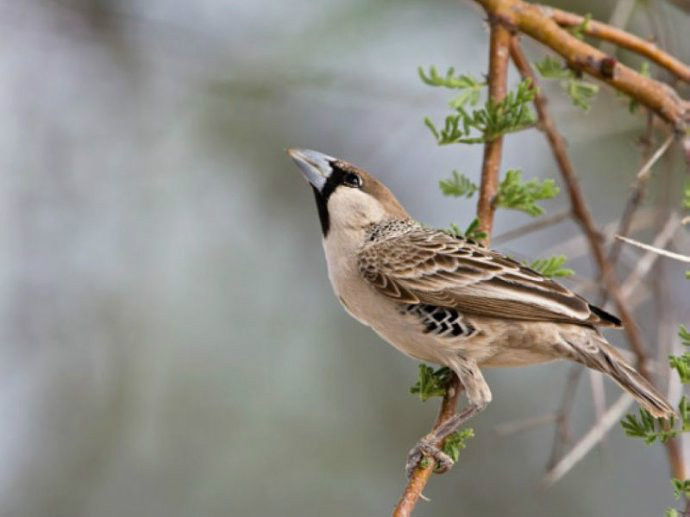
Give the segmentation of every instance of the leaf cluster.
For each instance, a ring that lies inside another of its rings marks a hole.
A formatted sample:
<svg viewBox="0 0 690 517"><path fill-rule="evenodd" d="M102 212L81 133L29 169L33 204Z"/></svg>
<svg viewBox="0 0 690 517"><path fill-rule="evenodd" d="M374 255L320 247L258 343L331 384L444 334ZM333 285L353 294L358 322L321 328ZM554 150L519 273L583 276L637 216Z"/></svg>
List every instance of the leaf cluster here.
<svg viewBox="0 0 690 517"><path fill-rule="evenodd" d="M472 428L465 428L454 433L447 437L442 449L454 462L457 462L461 450L466 449L466 440L474 437L474 432Z"/></svg>
<svg viewBox="0 0 690 517"><path fill-rule="evenodd" d="M450 106L454 108L465 106L467 104L474 106L479 102L482 88L486 87L486 82L480 81L473 77L465 74L455 75L455 71L453 67L449 68L444 76L440 75L435 66L431 66L427 75L422 67L418 67L418 72L419 76L424 83L430 86L439 87L461 91L461 93L449 101Z"/></svg>
<svg viewBox="0 0 690 517"><path fill-rule="evenodd" d="M541 181L537 179L532 179L526 182L522 181L522 171L514 169L509 169L500 184L496 202L497 207L507 208L525 212L534 217L544 214L544 209L540 206L536 204L537 201L554 198L561 190L556 186L554 180L548 179Z"/></svg>
<svg viewBox="0 0 690 517"><path fill-rule="evenodd" d="M539 73L541 77L545 79L560 80L560 85L566 92L575 106L585 111L589 110L591 106L591 102L597 94L599 87L595 84L578 77L574 71L562 64L562 62L550 56L546 56L542 61L535 63L535 67Z"/></svg>
<svg viewBox="0 0 690 517"><path fill-rule="evenodd" d="M529 79L525 79L519 83L515 90L509 92L503 100L496 102L490 99L486 101L482 108L473 110L469 114L462 103L455 103L453 107L455 111L446 117L443 128L437 128L430 118L426 117L424 121L436 139L439 145L444 145L460 143L472 144L489 142L507 133L515 132L531 126L535 123L535 116L529 106L535 95L535 91Z"/></svg>
<svg viewBox="0 0 690 517"><path fill-rule="evenodd" d="M562 267L568 259L563 255L558 255L543 259L537 259L528 264L530 268L549 278L558 277L569 277L575 274L574 270Z"/></svg>
<svg viewBox="0 0 690 517"><path fill-rule="evenodd" d="M675 427L676 418L672 416L668 422L663 419L653 417L647 410L640 408L639 413L639 418L633 414L629 414L620 422L627 436L643 439L646 444L650 444L656 441L663 443L683 432L690 431L690 404L684 395L678 404L678 410L680 417L680 427Z"/></svg>
<svg viewBox="0 0 690 517"><path fill-rule="evenodd" d="M444 397L448 385L452 377L452 370L446 367L442 367L436 370L431 367L421 363L419 366L418 378L416 382L410 389L410 393L419 395L420 399L424 401L436 396Z"/></svg>
<svg viewBox="0 0 690 517"><path fill-rule="evenodd" d="M678 356L670 355L669 358L670 367L676 370L683 384L690 384L690 331L684 326L680 324L678 335L681 340L682 345L684 346L686 350L682 355Z"/></svg>
<svg viewBox="0 0 690 517"><path fill-rule="evenodd" d="M475 217L468 226L466 230L461 230L455 223L451 223L449 231L454 236L472 241L480 242L487 237L487 234L479 229L480 225L479 218Z"/></svg>
<svg viewBox="0 0 690 517"><path fill-rule="evenodd" d="M672 483L674 490L674 495L676 499L680 499L681 496L690 497L690 479L680 480L673 477Z"/></svg>
<svg viewBox="0 0 690 517"><path fill-rule="evenodd" d="M440 189L445 196L462 197L471 198L478 189L478 186L463 174L453 169L451 178L439 182Z"/></svg>

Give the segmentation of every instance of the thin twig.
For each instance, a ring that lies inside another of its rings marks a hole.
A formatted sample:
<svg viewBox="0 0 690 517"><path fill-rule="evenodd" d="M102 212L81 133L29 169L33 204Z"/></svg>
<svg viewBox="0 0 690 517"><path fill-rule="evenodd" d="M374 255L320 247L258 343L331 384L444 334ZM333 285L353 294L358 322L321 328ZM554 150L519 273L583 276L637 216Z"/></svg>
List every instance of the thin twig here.
<svg viewBox="0 0 690 517"><path fill-rule="evenodd" d="M635 268L627 277L621 288L621 295L626 299L630 296L637 286L641 279L645 277L660 255L656 250L665 245L670 241L680 224L679 217L676 213L672 213L662 229L657 235L651 249L640 259L636 263Z"/></svg>
<svg viewBox="0 0 690 517"><path fill-rule="evenodd" d="M551 486L559 480L581 460L606 434L620 419L634 401L633 397L626 392L622 394L619 398L607 411L604 415L558 463L546 473L540 485L545 488Z"/></svg>
<svg viewBox="0 0 690 517"><path fill-rule="evenodd" d="M480 230L490 236L493 227L493 223L501 160L503 139L499 137L485 144L481 177L477 213L480 223ZM499 102L506 96L509 55L509 46L511 35L508 28L494 18L492 22L490 39L489 80L489 98L494 102Z"/></svg>
<svg viewBox="0 0 690 517"><path fill-rule="evenodd" d="M595 420L598 420L602 418L606 410L605 388L604 383L604 374L595 370L589 369L588 372L593 403L595 410Z"/></svg>
<svg viewBox="0 0 690 517"><path fill-rule="evenodd" d="M550 456L547 465L549 469L556 464L560 457L563 447L571 441L570 432L569 417L575 398L575 394L580 377L583 370L582 365L575 364L571 366L563 392L561 403L557 411L555 432Z"/></svg>
<svg viewBox="0 0 690 517"><path fill-rule="evenodd" d="M629 234L634 217L642 202L646 189L648 174L641 177L638 171L620 221L617 233L626 236ZM649 163L650 156L648 156L652 143L654 114L648 110L646 120L645 131L641 141L642 145L643 165L641 170L644 170L646 164ZM617 264L618 259L621 248L621 243L615 239L609 251L608 259L613 265ZM607 293L602 289L601 296L600 305L604 305L607 299Z"/></svg>
<svg viewBox="0 0 690 517"><path fill-rule="evenodd" d="M419 499L423 497L422 493L427 483L433 472L434 464L430 461L425 465L417 467L410 478L400 499L393 512L393 517L410 517ZM433 428L435 430L443 423L454 415L458 399L462 391L462 387L457 376L453 375L442 401L438 416ZM440 442L439 446L444 445Z"/></svg>
<svg viewBox="0 0 690 517"><path fill-rule="evenodd" d="M618 235L615 237L629 244L646 250L681 262L690 263L690 256L688 256L658 248L654 246L629 238Z"/></svg>
<svg viewBox="0 0 690 517"><path fill-rule="evenodd" d="M552 423L556 421L558 417L558 413L548 413L548 414L533 416L522 419L504 422L499 424L494 427L494 431L500 436L505 436L543 425Z"/></svg>

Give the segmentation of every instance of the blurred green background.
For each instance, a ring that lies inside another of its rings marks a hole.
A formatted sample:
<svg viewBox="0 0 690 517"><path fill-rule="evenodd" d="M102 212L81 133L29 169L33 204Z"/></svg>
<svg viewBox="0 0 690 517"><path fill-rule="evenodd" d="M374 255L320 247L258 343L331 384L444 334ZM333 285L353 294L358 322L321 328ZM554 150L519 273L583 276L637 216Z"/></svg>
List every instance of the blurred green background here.
<svg viewBox="0 0 690 517"><path fill-rule="evenodd" d="M331 0L205 0L197 2L150 0L0 0L0 369L0 517L231 516L386 516L401 493L406 452L433 422L438 402L422 403L408 393L418 366L346 315L332 295L321 250L319 225L311 193L284 151L292 146L313 148L364 166L388 184L414 216L432 226L466 225L473 218L474 202L442 198L437 185L455 167L476 180L483 150L478 146L437 148L422 120L426 114L439 121L446 112L447 94L422 85L415 69L434 64L481 76L487 68L487 31L483 13L470 2ZM476 432L454 472L432 480L425 493L433 502L420 504L416 516L509 516L658 515L673 502L664 450L632 441L616 426L603 448L593 452L556 486L544 492L537 489L551 450L552 425L505 436L496 433L495 425L557 409L569 367L553 365L487 372L495 401L472 424ZM573 107L555 84L545 86L598 222L615 221L641 159L635 143L644 129L644 116L631 116L616 95L603 91L587 116ZM628 27L644 36L656 35L677 57L690 62L689 20L684 10L663 1L638 2ZM663 322L645 284L638 312L645 337L653 343L662 323L671 341L676 323L687 319L688 289L677 282L683 270L666 262L653 272L666 285ZM501 247L518 258L565 251L581 279L594 278L583 240L577 240L579 229L570 221ZM502 167L522 167L527 177L558 177L542 135L531 130L508 138ZM646 207L676 206L683 164L679 155L666 162L665 181L656 181ZM572 421L576 437L589 428L593 414L589 385L582 381ZM615 1L560 2L560 6L608 20ZM496 221L497 234L530 221L530 217L502 211ZM544 205L551 214L568 204L563 195ZM623 264L634 264L640 253L625 249ZM544 55L535 44L526 44L531 57ZM673 242L688 250L687 232ZM610 402L619 389L608 384Z"/></svg>

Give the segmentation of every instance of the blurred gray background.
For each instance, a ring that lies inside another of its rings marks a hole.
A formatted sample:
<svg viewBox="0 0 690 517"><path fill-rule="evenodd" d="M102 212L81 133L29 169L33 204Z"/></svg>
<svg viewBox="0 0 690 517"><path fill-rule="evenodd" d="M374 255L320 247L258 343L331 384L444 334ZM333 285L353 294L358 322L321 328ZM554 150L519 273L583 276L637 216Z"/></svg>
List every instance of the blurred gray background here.
<svg viewBox="0 0 690 517"><path fill-rule="evenodd" d="M0 415L0 517L230 516L235 517L388 515L401 492L405 454L432 423L439 401L421 402L408 393L418 367L345 314L332 295L321 250L319 225L310 190L283 151L290 146L311 147L362 165L385 181L417 219L435 226L468 225L475 202L442 198L436 183L456 168L477 179L481 157L480 146L437 147L421 119L442 120L449 95L422 85L416 66L452 67L479 76L486 70L487 34L483 13L470 2L331 0L205 0L197 2L150 0L0 0ZM663 449L626 438L617 426L603 448L595 451L547 492L537 489L551 450L552 425L505 436L496 434L496 424L551 412L559 406L568 366L553 365L487 372L495 400L472 424L476 434L452 473L432 479L416 516L509 516L660 515L673 501ZM644 129L644 115L631 116L616 95L602 91L589 115L579 112L554 84L545 86L598 222L616 221L641 158L635 143ZM628 27L646 37L654 35L682 60L690 61L689 19L684 11L663 1L638 2ZM580 281L594 278L584 241L577 241L579 228L569 221L501 247L518 258L568 252ZM508 137L503 167L522 167L527 177L558 177L542 135L532 130ZM664 325L670 342L677 322L687 321L689 298L680 267L664 261L654 272L664 283ZM660 167L645 207L676 207L684 163L676 154ZM572 421L576 437L588 429L593 415L589 383L582 381ZM648 296L637 310L646 340L657 341L658 312ZM558 4L608 20L614 1ZM497 215L496 234L530 221L530 217L504 211ZM563 195L545 205L550 214L568 205ZM621 274L641 255L626 248ZM528 43L529 54L538 59L544 51ZM688 252L687 232L674 242ZM609 402L620 393L607 383ZM652 230L635 235L651 241Z"/></svg>

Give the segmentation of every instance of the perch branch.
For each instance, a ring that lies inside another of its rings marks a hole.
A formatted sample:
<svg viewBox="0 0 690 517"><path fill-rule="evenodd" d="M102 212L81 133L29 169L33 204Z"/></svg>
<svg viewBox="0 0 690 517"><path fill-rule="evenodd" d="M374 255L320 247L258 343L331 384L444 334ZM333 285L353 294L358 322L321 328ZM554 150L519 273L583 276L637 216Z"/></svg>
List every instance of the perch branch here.
<svg viewBox="0 0 690 517"><path fill-rule="evenodd" d="M426 465L417 467L410 478L400 499L393 512L393 517L410 517L427 483L433 472L434 467L433 462L429 461ZM455 410L459 396L462 391L462 387L457 376L453 375L442 401L438 416L433 428L435 430L443 423L449 419L455 414Z"/></svg>
<svg viewBox="0 0 690 517"><path fill-rule="evenodd" d="M502 150L502 138L500 137L485 144L477 213L481 231L485 232L487 244L490 238L496 206L495 201L497 192ZM489 60L489 97L496 102L500 101L506 96L509 55L509 47L512 33L501 23L497 23L498 18L491 18L491 25ZM393 517L410 517L433 471L433 462L426 462L431 464L417 467L413 472L393 513ZM453 373L451 387L449 387L441 405L435 428L451 418L455 413L460 386L457 376ZM440 442L437 446L444 445Z"/></svg>

